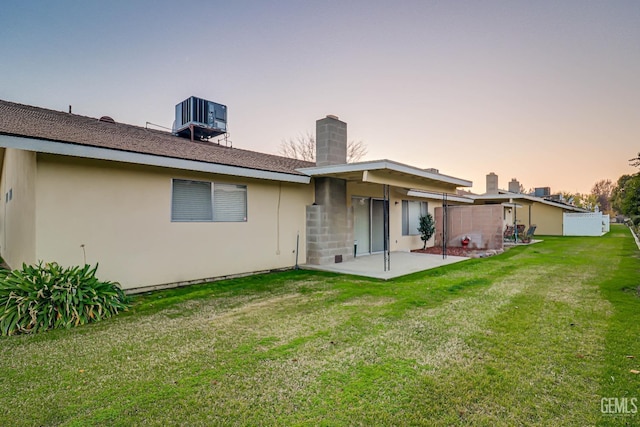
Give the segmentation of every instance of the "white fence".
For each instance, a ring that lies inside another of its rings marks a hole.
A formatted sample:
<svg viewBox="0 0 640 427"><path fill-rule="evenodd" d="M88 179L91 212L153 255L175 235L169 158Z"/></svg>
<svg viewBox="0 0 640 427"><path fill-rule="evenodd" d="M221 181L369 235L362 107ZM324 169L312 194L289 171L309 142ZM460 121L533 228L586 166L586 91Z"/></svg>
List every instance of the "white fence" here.
<svg viewBox="0 0 640 427"><path fill-rule="evenodd" d="M596 212L592 213L563 213L563 236L600 236L610 231L610 220L609 215L604 215L600 212Z"/></svg>

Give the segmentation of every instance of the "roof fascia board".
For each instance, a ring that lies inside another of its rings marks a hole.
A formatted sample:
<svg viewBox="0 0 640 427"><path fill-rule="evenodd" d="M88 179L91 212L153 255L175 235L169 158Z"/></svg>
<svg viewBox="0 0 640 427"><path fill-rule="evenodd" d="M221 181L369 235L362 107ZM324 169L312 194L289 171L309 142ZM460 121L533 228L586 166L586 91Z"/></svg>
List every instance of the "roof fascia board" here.
<svg viewBox="0 0 640 427"><path fill-rule="evenodd" d="M476 200L503 200L507 199L512 200L526 200L531 202L535 202L571 211L584 212L589 212L589 211L579 207L575 206L566 205L558 203L543 199L538 197L515 193L506 192L502 194L495 194L474 196Z"/></svg>
<svg viewBox="0 0 640 427"><path fill-rule="evenodd" d="M537 197L533 196L525 195L521 195L521 198L531 201L540 203L559 208L573 211L577 210L581 211L583 209L578 207L562 204L563 203L558 203Z"/></svg>
<svg viewBox="0 0 640 427"><path fill-rule="evenodd" d="M0 147L13 148L43 153L121 162L203 172L242 177L306 184L310 182L310 176L300 176L277 172L259 170L226 165L152 155L83 145L31 138L18 137L9 135L0 135Z"/></svg>
<svg viewBox="0 0 640 427"><path fill-rule="evenodd" d="M413 175L400 174L396 175L391 175L387 173L390 169L382 169L380 170L372 170L364 171L362 181L363 182L385 185L389 185L393 187L411 189L415 189L427 192L437 193L444 192L454 194L456 186L441 181L429 182L425 182L420 178Z"/></svg>
<svg viewBox="0 0 640 427"><path fill-rule="evenodd" d="M377 161L364 162L316 167L297 169L301 172L311 176L352 172L360 172L376 170L388 169L392 171L403 173L459 186L464 187L472 187L471 181L430 172L411 166L387 160L379 160Z"/></svg>
<svg viewBox="0 0 640 427"><path fill-rule="evenodd" d="M418 190L412 190L407 191L407 196L439 200L444 200L444 195L441 193L435 193ZM447 192L447 201L451 201L456 202L473 204L474 200L467 198L467 197L449 194Z"/></svg>
<svg viewBox="0 0 640 427"><path fill-rule="evenodd" d="M541 203L567 210L581 212L591 212L588 210L575 206L566 205L559 203L557 203L543 199L539 200L534 200Z"/></svg>

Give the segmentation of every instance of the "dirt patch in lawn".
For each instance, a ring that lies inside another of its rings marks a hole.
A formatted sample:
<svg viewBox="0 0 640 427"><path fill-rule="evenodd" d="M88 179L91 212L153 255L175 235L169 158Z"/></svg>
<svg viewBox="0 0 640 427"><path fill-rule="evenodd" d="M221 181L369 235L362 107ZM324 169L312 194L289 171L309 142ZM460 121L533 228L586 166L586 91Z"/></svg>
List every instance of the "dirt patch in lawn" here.
<svg viewBox="0 0 640 427"><path fill-rule="evenodd" d="M479 252L486 252L486 250L481 251L459 247L447 247L447 255L456 256L467 257L471 257L475 254ZM443 254L442 247L433 247L422 249L413 250L410 252L430 254L441 255Z"/></svg>

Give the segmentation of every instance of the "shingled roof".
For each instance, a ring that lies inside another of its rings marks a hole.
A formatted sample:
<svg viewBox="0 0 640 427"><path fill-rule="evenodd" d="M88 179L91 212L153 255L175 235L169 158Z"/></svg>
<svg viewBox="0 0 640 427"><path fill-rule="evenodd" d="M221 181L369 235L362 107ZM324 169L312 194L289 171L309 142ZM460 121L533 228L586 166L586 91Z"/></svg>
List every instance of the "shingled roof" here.
<svg viewBox="0 0 640 427"><path fill-rule="evenodd" d="M88 117L0 100L0 134L46 140L84 146L88 146L128 152L232 166L263 171L300 175L305 175L295 169L315 166L315 163L268 154L228 147L208 142L193 142L188 139L175 136L171 133L120 123L111 123Z"/></svg>

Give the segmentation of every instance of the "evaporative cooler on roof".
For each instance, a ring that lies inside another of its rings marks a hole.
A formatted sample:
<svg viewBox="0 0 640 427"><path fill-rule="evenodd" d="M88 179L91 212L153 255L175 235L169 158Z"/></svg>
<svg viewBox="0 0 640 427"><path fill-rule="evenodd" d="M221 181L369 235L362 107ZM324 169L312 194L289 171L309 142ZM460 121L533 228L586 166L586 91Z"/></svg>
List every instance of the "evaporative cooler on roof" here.
<svg viewBox="0 0 640 427"><path fill-rule="evenodd" d="M194 139L206 139L221 135L227 132L227 106L192 96L184 101L176 105L175 110L175 122L173 131L176 135Z"/></svg>

